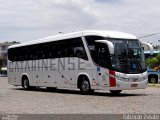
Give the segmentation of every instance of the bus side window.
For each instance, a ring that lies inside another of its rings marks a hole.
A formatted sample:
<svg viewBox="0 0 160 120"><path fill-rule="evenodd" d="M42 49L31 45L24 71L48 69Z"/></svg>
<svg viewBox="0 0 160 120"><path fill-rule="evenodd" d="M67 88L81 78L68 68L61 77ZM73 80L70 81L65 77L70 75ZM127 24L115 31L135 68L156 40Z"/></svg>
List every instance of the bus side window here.
<svg viewBox="0 0 160 120"><path fill-rule="evenodd" d="M54 54L55 50L54 52L55 48L54 50L55 46L54 48L54 42L50 42L52 43L47 43L45 50L46 58L54 58L55 56Z"/></svg>
<svg viewBox="0 0 160 120"><path fill-rule="evenodd" d="M100 36L85 36L86 41L90 52L92 58L95 64L96 64L103 67L111 69L110 68L111 64L109 50L108 51L108 46L105 44L94 42L97 40L101 40L106 39Z"/></svg>
<svg viewBox="0 0 160 120"><path fill-rule="evenodd" d="M68 57L76 57L81 58L85 60L88 60L86 52L81 38L74 38L76 39L72 39L68 42L70 43L69 48L71 51L70 52L70 56Z"/></svg>
<svg viewBox="0 0 160 120"><path fill-rule="evenodd" d="M75 51L75 56L81 58L83 54L82 51L83 50L78 50L80 49L76 50Z"/></svg>
<svg viewBox="0 0 160 120"><path fill-rule="evenodd" d="M19 47L21 48L16 48L17 50L17 61L23 61L24 60L24 56L26 53L24 51L23 47Z"/></svg>
<svg viewBox="0 0 160 120"><path fill-rule="evenodd" d="M55 48L56 52L55 50L56 54L56 56L54 57L60 58L69 56L67 55L68 53L67 54L68 50L66 49L68 49L68 45L67 40L65 40L61 41L63 40L57 42L54 44L56 44Z"/></svg>
<svg viewBox="0 0 160 120"><path fill-rule="evenodd" d="M16 61L17 54L16 53L16 48L12 48L8 50L8 59L12 61Z"/></svg>

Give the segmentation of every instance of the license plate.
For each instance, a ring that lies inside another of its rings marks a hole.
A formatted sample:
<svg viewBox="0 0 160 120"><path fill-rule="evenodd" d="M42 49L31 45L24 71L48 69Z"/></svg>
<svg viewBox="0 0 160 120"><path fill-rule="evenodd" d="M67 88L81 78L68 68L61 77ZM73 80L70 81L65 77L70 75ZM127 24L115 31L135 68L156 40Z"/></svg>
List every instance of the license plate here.
<svg viewBox="0 0 160 120"><path fill-rule="evenodd" d="M137 87L139 85L137 84L131 84L131 87Z"/></svg>

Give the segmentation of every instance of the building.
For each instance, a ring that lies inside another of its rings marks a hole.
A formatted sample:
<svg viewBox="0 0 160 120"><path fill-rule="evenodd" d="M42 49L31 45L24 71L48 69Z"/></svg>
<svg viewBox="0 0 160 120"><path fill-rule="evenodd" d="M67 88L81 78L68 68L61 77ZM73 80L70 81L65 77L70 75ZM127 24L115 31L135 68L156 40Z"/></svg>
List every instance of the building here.
<svg viewBox="0 0 160 120"><path fill-rule="evenodd" d="M5 75L7 74L6 70L7 72L7 52L8 48L10 45L19 44L19 42L3 42L5 43L0 43L0 76Z"/></svg>

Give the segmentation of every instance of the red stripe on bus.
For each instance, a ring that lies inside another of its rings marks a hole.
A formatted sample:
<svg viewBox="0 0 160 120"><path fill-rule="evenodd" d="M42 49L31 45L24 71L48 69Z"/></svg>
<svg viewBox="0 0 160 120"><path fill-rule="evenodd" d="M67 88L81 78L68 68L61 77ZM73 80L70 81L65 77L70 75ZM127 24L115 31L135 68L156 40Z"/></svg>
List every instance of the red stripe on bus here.
<svg viewBox="0 0 160 120"><path fill-rule="evenodd" d="M109 76L110 87L116 87L116 80L115 75L115 71L109 71L110 78ZM110 76L115 76L113 77Z"/></svg>

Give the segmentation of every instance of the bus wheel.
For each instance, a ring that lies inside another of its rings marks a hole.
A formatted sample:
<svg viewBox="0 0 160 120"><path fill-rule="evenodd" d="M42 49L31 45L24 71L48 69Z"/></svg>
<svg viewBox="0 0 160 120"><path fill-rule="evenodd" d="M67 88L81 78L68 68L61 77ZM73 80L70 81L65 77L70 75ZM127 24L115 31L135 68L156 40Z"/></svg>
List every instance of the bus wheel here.
<svg viewBox="0 0 160 120"><path fill-rule="evenodd" d="M110 92L114 95L119 95L122 90L110 90Z"/></svg>
<svg viewBox="0 0 160 120"><path fill-rule="evenodd" d="M82 94L88 94L91 90L89 81L87 80L83 77L83 80L80 85L80 90Z"/></svg>
<svg viewBox="0 0 160 120"><path fill-rule="evenodd" d="M26 78L23 80L23 84L22 85L24 89L30 89L29 82L28 78Z"/></svg>
<svg viewBox="0 0 160 120"><path fill-rule="evenodd" d="M148 78L148 82L151 83L158 83L158 77L156 76L149 76Z"/></svg>

